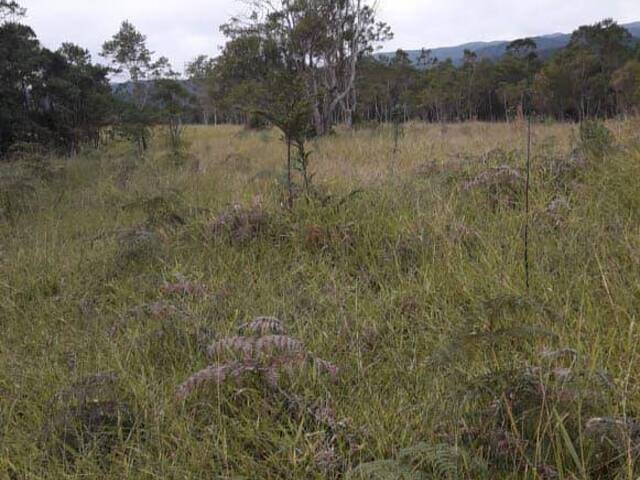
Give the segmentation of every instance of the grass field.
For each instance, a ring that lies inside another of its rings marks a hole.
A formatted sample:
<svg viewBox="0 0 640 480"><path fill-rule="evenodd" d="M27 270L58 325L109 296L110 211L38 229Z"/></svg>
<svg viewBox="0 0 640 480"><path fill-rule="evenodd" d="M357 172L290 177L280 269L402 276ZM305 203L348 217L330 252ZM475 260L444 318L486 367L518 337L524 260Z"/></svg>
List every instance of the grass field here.
<svg viewBox="0 0 640 480"><path fill-rule="evenodd" d="M177 161L164 148L160 133L146 159L137 159L128 144L117 144L70 159L28 160L0 166L4 189L0 200L0 479L102 478L107 479L386 479L535 479L636 479L640 474L640 325L640 124L634 119L609 125L611 140L599 128L592 136L575 125L534 124L531 185L530 290L525 285L523 234L526 125L516 124L407 125L395 154L391 127L344 132L311 142L314 192L301 192L292 211L283 208L284 147L275 131L249 132L235 126L189 128L189 154ZM205 351L212 343L238 334L238 327L259 316L276 316L290 335L250 360L220 347L209 360ZM183 399L175 397L179 385L211 363L243 367L198 387Z"/></svg>

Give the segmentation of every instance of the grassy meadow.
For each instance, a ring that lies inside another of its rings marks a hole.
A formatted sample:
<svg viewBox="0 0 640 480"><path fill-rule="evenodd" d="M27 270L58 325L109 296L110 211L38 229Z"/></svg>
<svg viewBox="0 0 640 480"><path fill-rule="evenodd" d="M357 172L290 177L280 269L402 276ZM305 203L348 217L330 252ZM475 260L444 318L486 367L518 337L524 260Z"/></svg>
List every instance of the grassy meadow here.
<svg viewBox="0 0 640 480"><path fill-rule="evenodd" d="M128 143L117 143L71 158L24 159L0 166L0 335L0 479L441 479L636 479L640 474L640 134L640 122L631 118L586 132L571 124L534 124L532 137L530 209L530 289L526 288L524 262L526 124L405 125L395 153L392 126L345 131L310 142L313 191L299 193L292 211L284 208L284 146L276 130L252 131L230 126L187 128L188 152L177 159L165 148L161 131L143 160ZM260 360L249 362L231 343L206 351L214 342L237 336L239 327L259 316L277 317L281 343L260 352ZM176 395L179 384L211 364L243 366L209 377L186 395Z"/></svg>

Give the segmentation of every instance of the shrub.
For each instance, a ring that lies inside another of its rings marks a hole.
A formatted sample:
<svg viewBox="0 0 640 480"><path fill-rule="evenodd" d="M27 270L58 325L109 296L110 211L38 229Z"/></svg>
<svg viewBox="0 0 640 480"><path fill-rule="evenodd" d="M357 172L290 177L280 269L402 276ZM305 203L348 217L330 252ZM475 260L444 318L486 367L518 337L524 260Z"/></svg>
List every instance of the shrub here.
<svg viewBox="0 0 640 480"><path fill-rule="evenodd" d="M264 210L259 199L255 199L250 207L245 207L239 204L234 204L228 209L217 215L210 225L209 229L214 237L226 237L230 240L232 244L243 244L250 240L257 238L263 233L267 231L270 218L269 214Z"/></svg>
<svg viewBox="0 0 640 480"><path fill-rule="evenodd" d="M583 151L587 154L597 158L602 158L613 149L615 141L612 132L600 121L593 120L583 121L580 127L580 144Z"/></svg>
<svg viewBox="0 0 640 480"><path fill-rule="evenodd" d="M126 210L139 210L145 213L146 217L146 224L150 226L171 225L185 225L186 208L185 203L179 191L170 191L150 197L140 196L137 199L123 207Z"/></svg>
<svg viewBox="0 0 640 480"><path fill-rule="evenodd" d="M97 450L103 460L123 438L127 438L133 430L136 423L136 416L130 404L123 400L124 393L119 387L118 375L110 372L88 376L75 383L71 387L56 394L50 403L50 419L45 427L46 439L49 443L50 448L68 462L74 462L77 455Z"/></svg>
<svg viewBox="0 0 640 480"><path fill-rule="evenodd" d="M516 470L537 472L541 478L554 478L559 471L573 472L583 478L614 479L619 474L629 458L637 459L640 446L640 431L635 420L614 418L609 416L615 404L616 394L615 386L604 372L591 368L588 361L580 360L576 351L567 348L556 350L542 350L538 365L514 366L489 372L458 384L452 391L451 403L460 406L463 418L450 439L481 456L486 460L495 474ZM571 452L584 452L580 459Z"/></svg>
<svg viewBox="0 0 640 480"><path fill-rule="evenodd" d="M521 196L524 185L524 180L522 174L517 170L506 165L502 165L484 171L472 179L463 184L463 191L480 190L486 192L494 206L503 205L514 207L517 205L518 201Z"/></svg>
<svg viewBox="0 0 640 480"><path fill-rule="evenodd" d="M385 460L361 464L347 475L347 480L429 480L433 479L454 480L469 478L479 478L487 471L487 467L481 459L474 456L463 447L450 445L445 443L431 443L423 442L414 446L401 450L395 460Z"/></svg>
<svg viewBox="0 0 640 480"><path fill-rule="evenodd" d="M122 233L118 237L118 249L116 257L116 262L119 267L123 268L137 263L141 264L155 258L161 253L163 246L161 239L157 234L147 228L143 225L137 225Z"/></svg>

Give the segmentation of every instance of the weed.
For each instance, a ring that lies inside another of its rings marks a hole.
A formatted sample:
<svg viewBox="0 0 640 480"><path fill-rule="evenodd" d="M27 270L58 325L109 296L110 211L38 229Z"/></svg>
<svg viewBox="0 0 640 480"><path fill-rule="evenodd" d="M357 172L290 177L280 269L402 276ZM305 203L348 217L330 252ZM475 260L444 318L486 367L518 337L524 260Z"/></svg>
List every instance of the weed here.
<svg viewBox="0 0 640 480"><path fill-rule="evenodd" d="M302 343L296 339L277 332L284 332L284 326L276 319L268 317L261 317L248 324L242 326L239 330L245 330L254 336L245 336L227 337L212 344L207 350L208 356L213 359L222 359L231 357L233 359L226 362L213 364L189 377L177 390L176 398L181 401L185 400L198 388L207 384L215 384L219 385L230 379L239 379L249 374L258 374L273 386L277 386L281 369L290 370L302 367L307 362L313 365L320 371L326 372L335 378L338 371L336 366L329 362L306 352Z"/></svg>
<svg viewBox="0 0 640 480"><path fill-rule="evenodd" d="M122 391L118 389L118 378L116 374L108 372L93 375L80 380L67 389L57 393L50 405L49 421L45 427L45 438L50 447L55 451L68 463L73 463L78 456L93 451L98 452L100 457L106 458L114 448L130 435L136 423L136 416L130 405L122 400Z"/></svg>
<svg viewBox="0 0 640 480"><path fill-rule="evenodd" d="M599 159L601 159L613 149L615 142L613 135L609 129L601 122L596 120L586 120L580 126L580 147L585 153Z"/></svg>

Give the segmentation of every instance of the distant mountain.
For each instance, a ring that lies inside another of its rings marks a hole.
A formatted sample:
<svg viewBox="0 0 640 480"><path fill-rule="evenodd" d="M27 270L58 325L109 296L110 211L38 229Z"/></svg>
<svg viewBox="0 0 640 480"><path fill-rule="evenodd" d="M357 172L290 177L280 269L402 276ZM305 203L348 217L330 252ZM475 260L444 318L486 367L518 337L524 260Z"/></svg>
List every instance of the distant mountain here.
<svg viewBox="0 0 640 480"><path fill-rule="evenodd" d="M479 58L484 59L496 60L503 56L510 41L493 41L491 42L476 42L468 43L457 46L431 49L431 55L441 61L452 60L454 64L459 65L462 63L464 56L464 51L469 50L476 53ZM533 37L537 44L540 53L542 57L546 57L555 51L567 46L571 38L571 34L555 33L555 34ZM621 25L631 33L634 38L640 40L640 22L635 22ZM407 50L411 62L416 63L421 53L421 50ZM379 58L391 58L396 54L388 52L379 54Z"/></svg>

